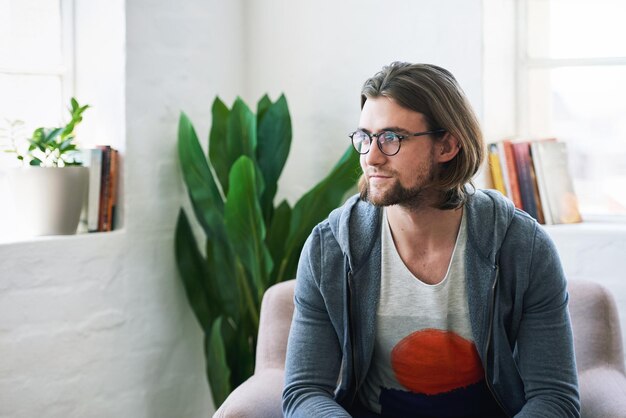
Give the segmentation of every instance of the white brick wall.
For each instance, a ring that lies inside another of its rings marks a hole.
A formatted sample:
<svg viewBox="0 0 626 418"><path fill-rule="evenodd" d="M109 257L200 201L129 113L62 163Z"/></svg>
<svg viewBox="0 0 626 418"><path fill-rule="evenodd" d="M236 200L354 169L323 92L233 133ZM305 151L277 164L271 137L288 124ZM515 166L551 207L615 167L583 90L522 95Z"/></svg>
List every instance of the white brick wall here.
<svg viewBox="0 0 626 418"><path fill-rule="evenodd" d="M201 333L187 303L176 272L173 251L174 226L179 207L185 199L175 151L176 127L180 109L191 117L204 143L210 126L210 104L217 93L229 105L239 93L252 105L266 91L275 99L281 91L287 94L294 123L294 143L279 194L293 200L320 178L348 143L345 135L358 119L358 93L363 79L392 59L440 63L455 73L480 112L482 107L481 1L450 0L444 3L432 0L387 2L383 9L378 1L318 2L308 5L286 1L204 0L166 1L116 0L123 11L119 19L101 27L126 34L123 75L106 72L79 80L77 89L102 104L103 89L120 89L104 100L107 107L121 106L123 111L103 110L97 118L122 128L107 126L104 133L85 127L101 140L107 138L123 150L125 228L114 233L44 239L0 246L0 417L20 418L45 417L205 417L213 411L205 376ZM616 295L622 311L626 305L626 290L620 275L625 269L626 231L583 232L577 227L550 228L571 278L590 277L605 282ZM98 7L95 17L111 18L106 0L77 0L78 7ZM98 49L98 45L85 42L81 49ZM393 32L379 30L393 21Z"/></svg>

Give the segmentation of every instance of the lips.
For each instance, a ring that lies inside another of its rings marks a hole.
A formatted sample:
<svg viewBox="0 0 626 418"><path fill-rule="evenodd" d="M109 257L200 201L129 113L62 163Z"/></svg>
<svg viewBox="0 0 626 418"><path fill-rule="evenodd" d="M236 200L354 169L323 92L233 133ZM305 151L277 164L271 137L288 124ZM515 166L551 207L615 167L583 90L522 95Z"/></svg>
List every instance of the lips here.
<svg viewBox="0 0 626 418"><path fill-rule="evenodd" d="M365 172L368 178L375 177L386 177L384 178L392 177L392 173L382 172L384 171L378 171L374 169L371 168Z"/></svg>
<svg viewBox="0 0 626 418"><path fill-rule="evenodd" d="M369 180L382 180L391 178L391 176L378 173L371 173L373 174L368 174L367 176Z"/></svg>

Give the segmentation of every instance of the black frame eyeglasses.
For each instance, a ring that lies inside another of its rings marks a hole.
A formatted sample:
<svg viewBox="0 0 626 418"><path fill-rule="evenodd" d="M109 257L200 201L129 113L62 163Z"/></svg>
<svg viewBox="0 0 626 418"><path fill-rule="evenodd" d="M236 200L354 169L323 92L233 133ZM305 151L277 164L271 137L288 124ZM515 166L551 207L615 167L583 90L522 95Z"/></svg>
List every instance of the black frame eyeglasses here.
<svg viewBox="0 0 626 418"><path fill-rule="evenodd" d="M367 154L371 148L372 138L376 138L377 146L382 153L388 156L395 156L400 150L402 141L410 137L414 137L445 133L447 131L443 129L437 129L422 132L407 134L399 134L392 131L384 131L373 134L360 130L351 133L349 136L351 138L354 149L360 154Z"/></svg>

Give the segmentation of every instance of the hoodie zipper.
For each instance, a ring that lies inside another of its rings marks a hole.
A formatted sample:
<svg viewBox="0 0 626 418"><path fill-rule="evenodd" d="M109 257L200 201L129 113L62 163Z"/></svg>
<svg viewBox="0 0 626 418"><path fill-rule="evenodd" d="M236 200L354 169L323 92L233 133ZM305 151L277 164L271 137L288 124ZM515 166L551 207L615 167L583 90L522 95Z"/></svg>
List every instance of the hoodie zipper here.
<svg viewBox="0 0 626 418"><path fill-rule="evenodd" d="M358 363L356 359L357 354L356 345L356 333L352 322L353 314L353 297L352 299L353 282L351 270L348 270L347 274L348 280L348 293L347 297L348 309L348 325L350 337L351 356L352 362L351 366L354 379L354 389L351 394L349 405L352 406L358 392L359 384L359 374L356 366Z"/></svg>
<svg viewBox="0 0 626 418"><path fill-rule="evenodd" d="M485 345L485 364L484 366L487 386L496 402L508 418L510 416L497 395L495 390L492 385L489 375L488 364L489 355L492 332L494 311L495 297L496 296L495 291L499 278L499 265L495 265L495 277L491 289L489 309L488 311L489 315L489 320L488 333Z"/></svg>

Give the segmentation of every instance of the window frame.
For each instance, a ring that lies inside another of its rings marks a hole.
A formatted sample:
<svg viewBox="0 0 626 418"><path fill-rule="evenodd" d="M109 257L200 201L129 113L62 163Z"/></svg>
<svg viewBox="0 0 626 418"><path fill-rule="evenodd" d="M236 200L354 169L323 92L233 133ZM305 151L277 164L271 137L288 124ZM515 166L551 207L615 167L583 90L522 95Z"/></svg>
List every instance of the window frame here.
<svg viewBox="0 0 626 418"><path fill-rule="evenodd" d="M621 66L626 67L626 56L571 58L538 58L532 57L529 51L529 34L528 29L529 18L528 14L529 0L518 0L515 5L515 49L516 49L514 66L515 70L515 106L516 110L514 120L516 133L522 137L529 137L533 134L530 130L530 99L529 88L531 71L538 69L546 69L550 70L560 68ZM626 223L626 214L604 214L582 213L585 221L616 223Z"/></svg>
<svg viewBox="0 0 626 418"><path fill-rule="evenodd" d="M75 26L74 4L75 0L59 0L60 14L61 23L60 27L61 55L61 65L56 67L52 66L41 65L28 67L20 66L16 66L0 67L0 74L32 76L54 76L60 78L61 90L61 101L58 105L63 112L65 106L75 94L75 44L74 40Z"/></svg>

